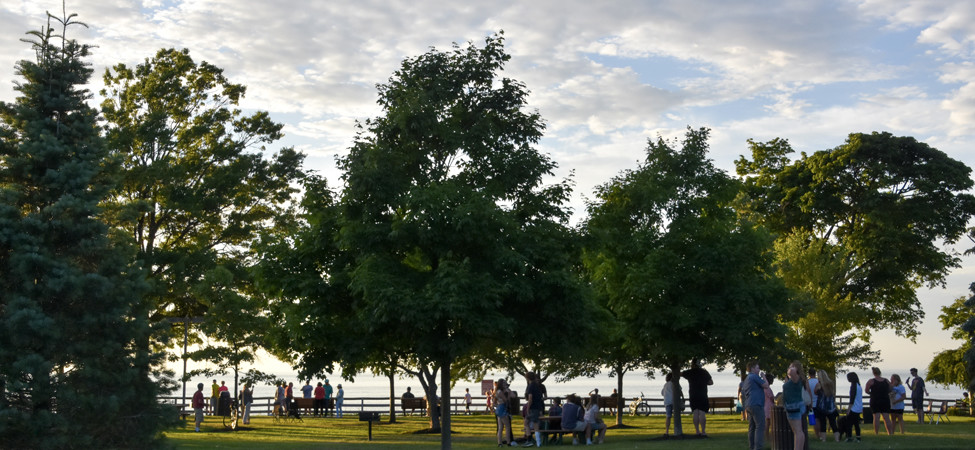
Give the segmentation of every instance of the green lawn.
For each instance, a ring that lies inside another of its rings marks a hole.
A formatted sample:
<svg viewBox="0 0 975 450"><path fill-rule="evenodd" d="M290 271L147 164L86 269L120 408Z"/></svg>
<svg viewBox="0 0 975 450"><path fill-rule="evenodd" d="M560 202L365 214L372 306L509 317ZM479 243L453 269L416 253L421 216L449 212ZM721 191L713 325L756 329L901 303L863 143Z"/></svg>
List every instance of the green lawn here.
<svg viewBox="0 0 975 450"><path fill-rule="evenodd" d="M253 418L251 425L234 432L224 429L219 418L207 417L201 433L194 432L192 421L182 428L171 430L166 433L168 442L180 448L347 448L357 446L375 446L385 448L429 448L439 445L439 435L416 433L426 428L427 419L419 417L398 417L396 424L379 423L373 424L373 441L367 441L367 423L359 422L355 414L342 419L305 418L303 423L275 423L268 417ZM606 442L601 448L650 448L686 450L709 449L747 448L746 424L736 416L724 414L708 416L708 439L660 440L663 429L663 417L626 417L624 423L635 427L608 431ZM872 425L863 425L863 441L859 444L851 443L819 442L812 433L811 449L821 449L847 447L859 449L975 449L975 423L970 417L952 417L950 424L930 425L907 424L906 434L891 436L873 434ZM452 421L454 431L452 443L455 448L496 448L494 416L481 415L477 416L453 416ZM689 416L684 422L685 428L694 431ZM607 417L607 423L614 423L612 417Z"/></svg>

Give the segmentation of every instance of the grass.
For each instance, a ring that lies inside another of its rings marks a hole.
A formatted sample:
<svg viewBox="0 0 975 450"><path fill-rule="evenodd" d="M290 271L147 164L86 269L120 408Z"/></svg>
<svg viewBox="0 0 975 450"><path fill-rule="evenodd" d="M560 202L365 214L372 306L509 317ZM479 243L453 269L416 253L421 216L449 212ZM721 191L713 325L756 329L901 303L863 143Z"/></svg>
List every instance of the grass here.
<svg viewBox="0 0 975 450"><path fill-rule="evenodd" d="M373 440L367 441L368 423L358 421L356 414L342 419L305 418L303 423L275 423L268 417L254 417L251 424L235 432L225 430L218 417L207 417L200 433L193 432L193 423L166 432L167 442L179 448L241 448L310 449L363 447L367 446L394 449L427 448L439 446L440 435L422 433L429 421L422 417L397 417L397 424L374 423L372 428ZM639 417L624 417L624 423L634 428L608 430L606 443L598 449L647 448L681 450L747 448L747 424L734 415L725 414L708 416L708 439L661 440L664 422L663 416ZM952 423L936 425L920 425L908 422L905 435L874 435L872 425L862 424L863 439L861 444L817 441L811 429L810 449L821 449L847 447L861 449L975 449L975 421L969 417L951 417ZM494 416L452 416L452 447L457 448L496 448ZM689 417L684 417L684 430L694 431ZM611 417L606 417L608 424L615 423Z"/></svg>

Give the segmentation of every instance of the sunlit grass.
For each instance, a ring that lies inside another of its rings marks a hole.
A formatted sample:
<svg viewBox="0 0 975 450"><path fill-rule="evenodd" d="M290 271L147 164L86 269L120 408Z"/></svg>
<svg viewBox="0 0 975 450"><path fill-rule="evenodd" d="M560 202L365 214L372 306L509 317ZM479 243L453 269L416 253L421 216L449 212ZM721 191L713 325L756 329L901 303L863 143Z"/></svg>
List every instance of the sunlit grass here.
<svg viewBox="0 0 975 450"><path fill-rule="evenodd" d="M194 432L192 421L182 428L167 431L166 435L170 443L180 448L347 448L357 446L369 446L387 448L428 448L440 445L440 434L421 433L428 427L428 419L421 417L398 417L395 425L382 422L372 424L373 441L367 441L368 424L358 421L357 415L348 415L342 419L305 418L303 423L286 422L274 423L270 417L253 417L251 425L234 432L224 429L219 417L207 417L200 433ZM746 424L736 415L716 414L708 417L708 439L661 440L664 422L663 416L639 417L625 417L624 424L635 426L631 428L609 430L604 448L651 448L687 450L704 449L747 448ZM863 442L854 446L858 449L890 449L975 448L975 423L969 417L953 417L951 424L929 425L907 424L905 435L874 435L872 425L863 424ZM496 448L494 417L488 415L452 416L452 445L456 448ZM816 440L811 429L810 448L822 449L855 445L829 441L824 443ZM684 420L684 431L693 434L693 425L687 416ZM606 416L605 421L611 425L615 423L614 417Z"/></svg>

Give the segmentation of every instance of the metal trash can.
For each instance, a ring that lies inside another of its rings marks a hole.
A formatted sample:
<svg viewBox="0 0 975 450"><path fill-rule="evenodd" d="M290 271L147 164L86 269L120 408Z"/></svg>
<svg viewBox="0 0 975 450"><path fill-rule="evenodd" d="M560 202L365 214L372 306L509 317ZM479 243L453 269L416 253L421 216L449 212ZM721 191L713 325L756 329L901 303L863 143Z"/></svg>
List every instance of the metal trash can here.
<svg viewBox="0 0 975 450"><path fill-rule="evenodd" d="M771 411L770 443L773 450L793 450L794 438L784 406L772 406ZM808 450L809 446L809 438L807 428L806 417L802 417L802 422L805 436L804 449Z"/></svg>

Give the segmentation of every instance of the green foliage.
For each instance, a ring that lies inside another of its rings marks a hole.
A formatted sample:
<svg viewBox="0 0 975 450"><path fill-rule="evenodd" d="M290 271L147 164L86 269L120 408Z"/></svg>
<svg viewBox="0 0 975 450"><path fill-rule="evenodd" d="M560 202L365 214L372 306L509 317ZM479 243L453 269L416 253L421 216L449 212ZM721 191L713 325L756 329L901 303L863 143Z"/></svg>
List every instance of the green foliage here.
<svg viewBox="0 0 975 450"><path fill-rule="evenodd" d="M957 298L952 304L942 307L942 313L939 317L944 330L951 330L953 339L962 341L962 345L958 348L939 352L928 366L928 380L945 385L954 385L970 391L975 391L975 342L975 295ZM975 294L975 282L969 288Z"/></svg>
<svg viewBox="0 0 975 450"><path fill-rule="evenodd" d="M915 291L921 286L942 284L949 270L959 265L957 256L938 247L944 242L953 243L965 233L967 223L975 211L975 197L965 192L973 186L968 166L911 137L895 137L888 133L852 134L843 145L790 161L791 146L781 138L764 143L750 141L752 160L742 158L736 162L738 174L744 178L748 200L748 212L776 233L779 273L791 289L801 293L803 318L791 323L790 345L816 367L869 366L879 355L868 347L871 330L890 328L912 339L924 314Z"/></svg>
<svg viewBox="0 0 975 450"><path fill-rule="evenodd" d="M108 123L107 137L119 175L119 184L105 203L111 225L138 247L138 257L149 271L152 322L202 317L201 332L211 339L204 340L193 333L194 342L205 345L195 356L213 362L221 372L251 360L267 328L266 307L261 296L256 295L248 268L255 263L250 250L260 235L294 221L291 199L304 175L301 166L304 156L287 147L267 158L264 145L280 138L282 125L273 122L265 111L247 115L237 108L247 89L226 79L220 69L206 62L195 63L187 50L164 49L134 68L121 64L105 72L102 110ZM163 330L174 335L183 335L181 326Z"/></svg>
<svg viewBox="0 0 975 450"><path fill-rule="evenodd" d="M683 142L649 141L646 161L634 170L626 170L596 190L597 200L591 203L585 228L591 239L584 258L595 290L623 327L624 346L633 356L648 359L652 365L677 372L694 357L723 364L765 354L775 347L775 337L785 332L777 320L785 313L786 291L772 271L769 234L739 219L733 204L740 185L707 160L708 129L688 130Z"/></svg>
<svg viewBox="0 0 975 450"><path fill-rule="evenodd" d="M153 445L159 431L167 422L155 400L156 388L147 375L152 356L136 344L148 337L147 311L142 296L146 287L125 246L112 245L98 205L109 189L106 173L107 151L99 133L96 111L85 105L90 94L82 88L92 74L85 61L90 48L65 37L71 25L83 25L72 15L59 18L49 14L47 27L29 33L37 61L19 61L16 72L25 80L15 86L20 95L13 104L0 104L3 142L0 157L0 395L0 442L8 448L145 447Z"/></svg>

